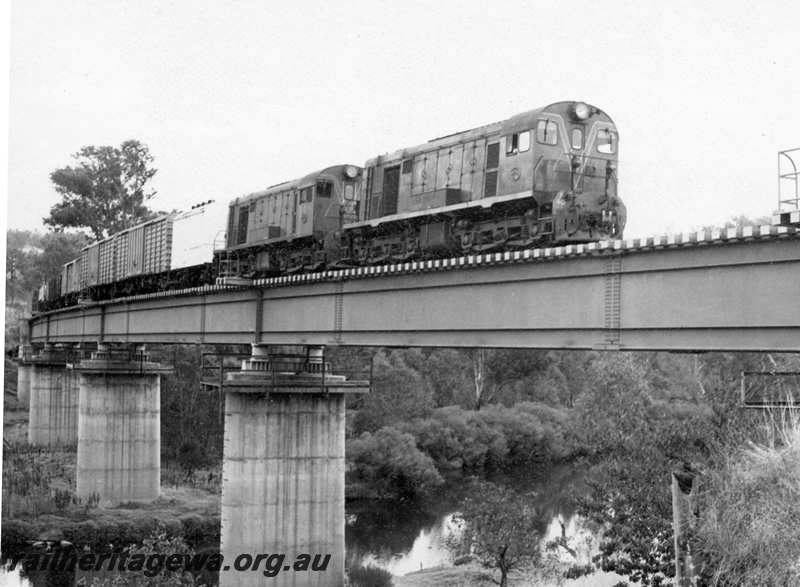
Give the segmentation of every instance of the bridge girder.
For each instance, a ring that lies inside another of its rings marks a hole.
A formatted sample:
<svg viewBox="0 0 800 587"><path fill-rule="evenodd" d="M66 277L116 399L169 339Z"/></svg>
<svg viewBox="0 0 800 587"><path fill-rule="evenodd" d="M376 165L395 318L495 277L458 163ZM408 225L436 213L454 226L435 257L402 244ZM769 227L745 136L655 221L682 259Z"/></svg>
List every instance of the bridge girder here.
<svg viewBox="0 0 800 587"><path fill-rule="evenodd" d="M93 341L151 343L246 343L381 346L506 347L577 349L707 351L800 351L800 238L792 231L761 239L741 238L705 242L613 243L562 248L559 254L486 255L476 261L409 264L372 271L338 271L312 277L262 280L252 287L215 286L112 301L35 316L29 324L33 343Z"/></svg>

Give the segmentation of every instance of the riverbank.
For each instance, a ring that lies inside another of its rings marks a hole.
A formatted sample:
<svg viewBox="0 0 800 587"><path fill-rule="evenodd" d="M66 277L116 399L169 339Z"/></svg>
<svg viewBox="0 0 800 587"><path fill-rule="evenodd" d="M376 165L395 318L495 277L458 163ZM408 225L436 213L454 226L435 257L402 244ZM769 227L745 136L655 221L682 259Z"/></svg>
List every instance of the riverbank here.
<svg viewBox="0 0 800 587"><path fill-rule="evenodd" d="M482 587L497 584L492 581L492 574L476 565L467 565L460 567L426 569L393 578L394 587ZM530 583L512 583L508 586L521 585L530 585Z"/></svg>
<svg viewBox="0 0 800 587"><path fill-rule="evenodd" d="M220 529L220 494L217 484L174 482L184 476L178 471L162 470L161 496L152 503L131 503L109 508L98 507L95 503L79 500L74 494L76 449L43 449L27 446L28 410L18 402L13 384L4 390L4 451L2 497L2 551L5 559L27 550L33 542L45 540L67 541L80 547L86 546L97 550L139 543L156 529L161 528L170 536L183 538L190 545L218 545Z"/></svg>
<svg viewBox="0 0 800 587"><path fill-rule="evenodd" d="M499 572L492 573L473 562L459 567L425 569L401 576L393 577L393 587L485 587L497 585ZM624 581L624 577L613 573L598 572L593 574L575 579L566 579L555 577L549 577L540 570L534 570L526 572L512 571L508 576L508 587L612 587Z"/></svg>

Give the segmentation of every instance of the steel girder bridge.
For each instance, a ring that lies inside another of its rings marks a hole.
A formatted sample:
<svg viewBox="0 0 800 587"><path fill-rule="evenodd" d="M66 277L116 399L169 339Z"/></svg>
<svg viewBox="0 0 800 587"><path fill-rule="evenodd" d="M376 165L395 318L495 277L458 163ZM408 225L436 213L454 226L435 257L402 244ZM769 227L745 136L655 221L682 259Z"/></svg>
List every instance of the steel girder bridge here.
<svg viewBox="0 0 800 587"><path fill-rule="evenodd" d="M249 343L315 345L482 347L513 347L570 349L705 351L800 351L800 230L790 226L761 226L649 238L460 257L236 282L222 280L216 285L111 300L35 315L29 322L30 343L118 342L123 343Z"/></svg>

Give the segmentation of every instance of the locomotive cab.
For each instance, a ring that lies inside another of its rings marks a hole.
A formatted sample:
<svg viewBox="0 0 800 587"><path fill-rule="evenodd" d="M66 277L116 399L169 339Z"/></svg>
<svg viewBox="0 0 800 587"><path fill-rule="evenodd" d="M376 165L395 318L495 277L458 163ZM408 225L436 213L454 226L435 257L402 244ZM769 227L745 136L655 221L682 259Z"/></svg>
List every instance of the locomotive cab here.
<svg viewBox="0 0 800 587"><path fill-rule="evenodd" d="M503 131L506 156L500 164L501 172L499 189L500 193L512 193L518 184L524 191L531 188L534 201L531 214L537 217L536 223L530 225L530 230L539 234L554 242L585 242L607 238L620 238L625 224L625 208L617 194L617 157L618 137L616 129L610 118L600 110L583 102L561 102L536 111L522 114L509 120ZM532 147L528 154L524 149L530 140Z"/></svg>

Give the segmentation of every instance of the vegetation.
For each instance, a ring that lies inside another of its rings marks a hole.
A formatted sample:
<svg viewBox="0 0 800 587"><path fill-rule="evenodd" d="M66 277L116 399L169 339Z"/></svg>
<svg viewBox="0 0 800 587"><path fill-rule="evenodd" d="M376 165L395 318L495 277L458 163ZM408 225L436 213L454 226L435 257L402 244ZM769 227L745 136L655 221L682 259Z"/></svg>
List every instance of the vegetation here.
<svg viewBox="0 0 800 587"><path fill-rule="evenodd" d="M61 233L55 232L43 234L36 232L17 230L9 230L7 234L6 251L6 269L5 344L6 351L12 350L19 342L18 320L29 312L32 296L45 279L58 274L63 264L77 257L86 243L85 237L80 234Z"/></svg>
<svg viewBox="0 0 800 587"><path fill-rule="evenodd" d="M353 567L348 571L349 585L352 587L392 587L393 583L392 576L389 572L374 566Z"/></svg>
<svg viewBox="0 0 800 587"><path fill-rule="evenodd" d="M136 140L127 140L118 147L106 146L85 146L73 155L74 164L51 172L50 178L57 193L61 195L62 200L51 208L49 216L43 219L45 224L59 230L67 228L87 229L96 241L150 218L153 214L144 203L155 195L155 191L148 188L148 183L158 170L152 168L153 159L147 146Z"/></svg>
<svg viewBox="0 0 800 587"><path fill-rule="evenodd" d="M217 392L201 387L201 379L211 374L201 372L202 354L208 348L198 345L174 345L161 347L147 347L152 359L174 367L174 371L163 378L161 400L161 421L162 459L169 465L182 469L186 481L191 481L198 471L209 468L218 468L222 457L223 424L221 404L222 398Z"/></svg>
<svg viewBox="0 0 800 587"><path fill-rule="evenodd" d="M800 565L797 560L800 549L800 425L795 418L779 423L778 428L783 433L762 444L751 444L728 455L720 467L703 477L707 487L703 493L700 522L693 545L700 556L699 564L703 580L714 585L732 585L775 586L800 584Z"/></svg>
<svg viewBox="0 0 800 587"><path fill-rule="evenodd" d="M93 577L90 583L91 587L158 587L162 586L173 587L185 587L206 584L200 581L190 572L182 568L178 570L170 570L164 564L161 569L156 568L152 570L145 568L141 570L115 574L109 578L105 573L98 577ZM165 558L175 555L194 557L195 551L181 537L169 536L163 524L155 529L138 544L128 546L121 551L128 555L128 560L133 560L138 555L146 557L152 555L160 555Z"/></svg>
<svg viewBox="0 0 800 587"><path fill-rule="evenodd" d="M418 449L412 436L387 426L374 434L367 432L349 442L346 446L348 464L347 479L350 486L350 493L362 497L385 499L389 498L394 499L408 498L442 484L443 480L435 468L432 460Z"/></svg>
<svg viewBox="0 0 800 587"><path fill-rule="evenodd" d="M485 566L496 569L501 574L498 583L501 587L506 587L508 583L508 575L511 570L534 565L540 558L539 544L541 537L539 530L539 518L526 497L504 486L481 482L475 485L474 495L463 501L461 513L455 518L460 522L463 532L463 541Z"/></svg>

